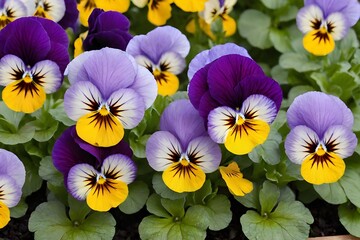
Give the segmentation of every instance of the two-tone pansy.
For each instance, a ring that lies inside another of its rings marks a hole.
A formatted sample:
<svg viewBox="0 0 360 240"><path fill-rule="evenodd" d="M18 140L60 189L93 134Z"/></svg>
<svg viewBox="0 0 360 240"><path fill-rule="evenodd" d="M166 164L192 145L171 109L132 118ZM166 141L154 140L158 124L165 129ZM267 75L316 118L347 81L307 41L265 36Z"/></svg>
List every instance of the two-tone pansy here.
<svg viewBox="0 0 360 240"><path fill-rule="evenodd" d="M352 131L354 120L351 110L338 97L319 92L308 92L295 98L287 112L287 116L288 124L291 130L285 141L285 150L288 157L291 161L297 164L301 164L301 174L305 181L314 184L332 183L338 181L343 175L345 171L345 163L343 159L352 155L355 150L357 143L356 135Z"/></svg>
<svg viewBox="0 0 360 240"><path fill-rule="evenodd" d="M182 72L186 66L185 58L188 54L190 49L190 44L186 36L177 29L170 26L164 26L162 27L158 27L151 31L145 35L138 35L131 39L127 47L126 52L134 56L138 64L145 67L154 75L158 88L158 94L165 96L166 95L171 95L175 94L179 87L179 80L176 75Z"/></svg>
<svg viewBox="0 0 360 240"><path fill-rule="evenodd" d="M19 158L14 154L4 149L0 149L0 229L6 226L10 220L10 212L9 208L16 206L19 202L21 198L22 192L22 188L24 184L25 180L25 169L23 164Z"/></svg>
<svg viewBox="0 0 360 240"><path fill-rule="evenodd" d="M163 113L160 120L160 130L151 135L146 144L146 156L150 166L157 171L163 171L162 178L167 187L176 192L192 192L201 188L206 180L206 173L214 172L218 169L221 159L221 151L219 147L207 134L203 120L188 100L182 99L170 103Z"/></svg>
<svg viewBox="0 0 360 240"><path fill-rule="evenodd" d="M83 26L88 27L88 21L89 17L94 9L97 8L102 9L105 11L114 11L122 13L126 12L129 8L130 4L130 0L80 0L77 6L77 8L79 12L79 18L80 22Z"/></svg>
<svg viewBox="0 0 360 240"><path fill-rule="evenodd" d="M199 12L199 26L207 35L213 39L215 39L215 35L211 32L211 24L214 23L217 19L221 19L222 23L223 32L225 37L232 36L236 31L236 22L229 14L232 10L234 5L236 4L237 0L209 0L205 3L205 7L203 11ZM191 33L195 33L196 29L195 28L195 21L194 19L189 22L186 28L187 31Z"/></svg>
<svg viewBox="0 0 360 240"><path fill-rule="evenodd" d="M360 3L356 0L329 1L319 0L305 0L305 6L299 10L296 20L299 30L304 33L303 44L304 48L309 52L315 55L322 56L331 53L335 47L335 41L345 37L349 29L358 22L360 15Z"/></svg>
<svg viewBox="0 0 360 240"><path fill-rule="evenodd" d="M9 23L13 21L18 18L28 16L28 10L26 6L23 1L19 0L4 0L0 1L0 30L6 26Z"/></svg>
<svg viewBox="0 0 360 240"><path fill-rule="evenodd" d="M14 111L31 113L41 108L44 103L46 98L46 94L52 93L58 90L62 84L64 71L69 61L68 45L69 41L66 33L61 26L51 20L35 17L23 17L10 23L0 31L0 85L5 86L2 92L2 98L6 105Z"/></svg>
<svg viewBox="0 0 360 240"><path fill-rule="evenodd" d="M120 142L124 135L124 129L130 129L135 127L139 124L143 117L146 109L150 107L154 101L157 95L157 87L153 75L145 68L138 65L133 57L125 52L118 49L108 48L101 48L103 49L85 52L77 57L69 63L67 70L68 78L71 85L67 90L64 97L64 105L65 111L69 117L76 122L76 131L80 138L89 143L96 146L107 147L115 145Z"/></svg>
<svg viewBox="0 0 360 240"><path fill-rule="evenodd" d="M75 48L74 55L75 57L84 51L98 50L102 48L107 47L119 49L125 51L126 48L132 36L129 32L130 23L127 17L120 13L115 11L106 11L96 8L95 8L91 14L89 18L89 28L87 32L80 34L79 38L75 40L74 44Z"/></svg>
<svg viewBox="0 0 360 240"><path fill-rule="evenodd" d="M142 8L146 6L147 4L148 8L148 12L147 15L148 21L157 26L160 26L166 24L167 20L171 18L171 9L172 11L171 4L175 1L173 0L132 0L132 1L137 7Z"/></svg>
<svg viewBox="0 0 360 240"><path fill-rule="evenodd" d="M194 63L189 65L189 77L192 76L188 88L189 97L191 102L205 120L207 124L208 132L213 141L225 145L226 149L231 152L238 155L246 154L252 151L254 147L265 142L270 131L270 125L274 120L279 110L282 99L282 92L279 84L274 80L266 76L259 65L248 56L246 50L241 50L241 47L235 47L231 44L225 44L204 53L200 54L193 59ZM230 49L239 48L236 52L229 54L228 46ZM205 65L201 68L201 63L205 63L211 61L211 62ZM246 55L241 55L242 51Z"/></svg>
<svg viewBox="0 0 360 240"><path fill-rule="evenodd" d="M114 146L106 148L92 146L79 138L76 133L75 127L70 127L62 133L55 143L53 148L52 155L54 165L64 176L64 180L65 186L70 194L75 198L79 200L85 200L90 208L97 211L107 211L121 204L128 196L128 185L135 179L137 169L133 161L131 160L132 152L129 146L126 142L122 141Z"/></svg>

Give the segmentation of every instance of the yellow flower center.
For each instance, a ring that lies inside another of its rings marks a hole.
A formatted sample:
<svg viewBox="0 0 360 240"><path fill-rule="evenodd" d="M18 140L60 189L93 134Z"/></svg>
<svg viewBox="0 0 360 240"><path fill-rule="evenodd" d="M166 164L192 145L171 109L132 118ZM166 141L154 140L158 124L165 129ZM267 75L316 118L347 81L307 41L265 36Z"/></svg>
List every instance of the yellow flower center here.
<svg viewBox="0 0 360 240"><path fill-rule="evenodd" d="M322 145L319 145L316 151L316 153L318 156L322 156L326 154L326 150L324 149Z"/></svg>
<svg viewBox="0 0 360 240"><path fill-rule="evenodd" d="M102 116L106 116L110 114L109 110L108 109L104 104L99 111L99 114Z"/></svg>
<svg viewBox="0 0 360 240"><path fill-rule="evenodd" d="M23 77L23 81L26 83L31 83L33 80L31 76L29 75L31 74L25 73L27 74Z"/></svg>
<svg viewBox="0 0 360 240"><path fill-rule="evenodd" d="M97 184L101 184L101 185L105 183L106 181L106 177L102 175L98 175Z"/></svg>

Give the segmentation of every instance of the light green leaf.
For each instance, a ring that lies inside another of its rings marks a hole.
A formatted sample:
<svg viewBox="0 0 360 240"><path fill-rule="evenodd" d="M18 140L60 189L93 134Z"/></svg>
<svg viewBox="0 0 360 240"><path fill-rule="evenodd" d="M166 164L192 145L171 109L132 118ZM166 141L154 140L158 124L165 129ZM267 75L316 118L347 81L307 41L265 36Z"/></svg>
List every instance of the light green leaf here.
<svg viewBox="0 0 360 240"><path fill-rule="evenodd" d="M163 206L161 202L161 198L160 196L156 194L151 194L146 203L147 210L151 213L159 217L167 218L171 218L171 216L166 210Z"/></svg>
<svg viewBox="0 0 360 240"><path fill-rule="evenodd" d="M295 6L293 5L289 5L281 11L278 18L279 22L286 22L295 19L299 9ZM302 33L299 31L296 32L300 35ZM272 0L267 0L270 1ZM290 34L292 34L291 32Z"/></svg>
<svg viewBox="0 0 360 240"><path fill-rule="evenodd" d="M267 8L272 9L276 9L286 6L288 4L288 0L261 0L261 1Z"/></svg>
<svg viewBox="0 0 360 240"><path fill-rule="evenodd" d="M76 124L76 122L70 119L65 112L64 107L63 101L62 99L61 103L58 103L55 108L50 109L49 112L53 118L59 122L60 122L67 126L72 126Z"/></svg>
<svg viewBox="0 0 360 240"><path fill-rule="evenodd" d="M209 221L212 220L208 218L208 213L206 209L200 205L195 205L188 208L184 217L181 221L189 225L195 226L196 228L206 230L209 226L210 224Z"/></svg>
<svg viewBox="0 0 360 240"><path fill-rule="evenodd" d="M10 123L16 128L18 128L20 122L25 115L24 113L20 112L16 112L9 109L3 101L0 101L0 115L2 115L6 121Z"/></svg>
<svg viewBox="0 0 360 240"><path fill-rule="evenodd" d="M130 137L129 135L129 140L130 146L132 150L134 155L139 158L146 158L146 145L147 141L151 135L145 135L138 137L136 137L133 133Z"/></svg>
<svg viewBox="0 0 360 240"><path fill-rule="evenodd" d="M261 209L260 203L259 200L259 188L257 184L253 184L253 191L249 193L244 196L240 197L235 196L235 199L243 205L248 208L252 208L257 210L260 211Z"/></svg>
<svg viewBox="0 0 360 240"><path fill-rule="evenodd" d="M28 208L28 204L26 203L24 198L21 198L20 202L14 207L13 206L10 210L10 213L12 218L19 218L25 215Z"/></svg>
<svg viewBox="0 0 360 240"><path fill-rule="evenodd" d="M360 227L359 229L360 223L360 214L359 209L350 204L344 204L339 206L338 211L339 219L341 223L350 234L357 237L360 237Z"/></svg>
<svg viewBox="0 0 360 240"><path fill-rule="evenodd" d="M257 47L261 49L265 49L272 46L272 42L270 41L269 34L271 23L271 17L257 10L250 9L244 11L240 16L238 23L238 29L241 36L247 39L252 46Z"/></svg>
<svg viewBox="0 0 360 240"><path fill-rule="evenodd" d="M208 178L208 180L206 180L202 187L198 190L192 193L189 193L187 199L191 199L191 203L192 205L201 204L205 204L205 198L212 194L212 191L211 182Z"/></svg>
<svg viewBox="0 0 360 240"><path fill-rule="evenodd" d="M310 227L310 225L313 221L310 211L301 203L297 201L287 202L281 201L273 212L262 216L252 210L247 211L240 219L243 231L247 238L255 240L261 240L265 239L270 240L289 239L296 240L303 240L308 238Z"/></svg>
<svg viewBox="0 0 360 240"><path fill-rule="evenodd" d="M267 163L271 165L275 165L279 163L280 161L280 156L279 145L281 141L282 141L281 136L276 130L277 129L271 129L270 133L266 141L262 144L255 147L253 151L248 154L249 158L253 161L257 163L259 163L262 159Z"/></svg>
<svg viewBox="0 0 360 240"><path fill-rule="evenodd" d="M33 123L34 122L29 122L24 125L21 127L15 132L10 132L8 128L4 127L0 121L0 141L5 144L9 145L13 145L25 143L29 141L34 137L35 133L35 127Z"/></svg>
<svg viewBox="0 0 360 240"><path fill-rule="evenodd" d="M86 202L87 201L80 201L74 198L69 194L68 195L69 212L69 216L72 221L77 221L80 223L84 221L86 217L91 211Z"/></svg>
<svg viewBox="0 0 360 240"><path fill-rule="evenodd" d="M34 137L34 139L38 141L39 142L43 142L47 141L52 138L56 131L58 127L58 121L57 121L47 112L43 110L39 111L35 113L42 113L40 114L33 114L38 118L32 123L34 124L36 129Z"/></svg>
<svg viewBox="0 0 360 240"><path fill-rule="evenodd" d="M335 182L335 183L328 184L314 185L314 188L317 193L327 202L333 204L341 204L347 202L347 198L343 188L342 187L339 182Z"/></svg>
<svg viewBox="0 0 360 240"><path fill-rule="evenodd" d="M141 210L144 206L148 198L149 194L149 190L147 184L141 181L136 181L128 185L129 189L129 194L126 199L123 203L119 205L119 209L123 212L127 214L132 214L137 212Z"/></svg>
<svg viewBox="0 0 360 240"><path fill-rule="evenodd" d="M360 131L360 107L356 106L354 107L351 108L351 109L354 116L354 120L353 131L357 132Z"/></svg>
<svg viewBox="0 0 360 240"><path fill-rule="evenodd" d="M25 183L22 189L22 192L23 196L27 196L36 191L39 190L42 184L43 180L39 175L38 173L39 169L38 163L37 163L31 159L29 159L25 157L20 157L25 167L26 173Z"/></svg>
<svg viewBox="0 0 360 240"><path fill-rule="evenodd" d="M165 240L169 239L168 236L170 229L173 227L174 223L172 219L170 218L159 218L155 216L149 216L144 218L143 218L140 224L139 225L139 230L140 238L144 240Z"/></svg>
<svg viewBox="0 0 360 240"><path fill-rule="evenodd" d="M184 206L185 202L185 198L173 200L162 198L161 201L161 203L165 210L169 213L174 217L181 218L183 217L185 213Z"/></svg>
<svg viewBox="0 0 360 240"><path fill-rule="evenodd" d="M299 85L301 86L296 86L290 89L290 90L288 94L288 97L285 101L284 99L282 105L284 107L286 107L290 106L294 99L298 96L309 91L313 91L315 89L310 86L306 85Z"/></svg>
<svg viewBox="0 0 360 240"><path fill-rule="evenodd" d="M63 185L63 175L54 167L53 162L51 156L46 156L48 157L45 157L40 161L39 174L40 177L45 180L56 186L60 186Z"/></svg>
<svg viewBox="0 0 360 240"><path fill-rule="evenodd" d="M268 181L265 181L263 184L263 188L260 190L259 195L259 199L261 207L261 211L262 215L267 214L269 214L274 208L277 203L280 196L280 191L278 187L274 184Z"/></svg>
<svg viewBox="0 0 360 240"><path fill-rule="evenodd" d="M343 176L339 181L340 184L344 190L348 199L356 206L360 208L360 178L359 167L358 165L354 165L354 167L349 164L347 167Z"/></svg>
<svg viewBox="0 0 360 240"><path fill-rule="evenodd" d="M294 69L298 72L304 72L313 71L317 70L321 68L320 64L310 60L305 54L290 52L288 52L281 55L279 61L280 66L284 68L285 69Z"/></svg>
<svg viewBox="0 0 360 240"><path fill-rule="evenodd" d="M269 37L275 48L277 50L282 53L288 52L292 50L292 48L290 42L291 42L289 37L286 31L277 29L276 28L272 28L269 33Z"/></svg>
<svg viewBox="0 0 360 240"><path fill-rule="evenodd" d="M161 197L171 199L173 200L182 198L186 197L187 193L178 193L173 191L166 186L162 179L162 175L160 174L154 174L152 181L153 187L157 194L161 195Z"/></svg>

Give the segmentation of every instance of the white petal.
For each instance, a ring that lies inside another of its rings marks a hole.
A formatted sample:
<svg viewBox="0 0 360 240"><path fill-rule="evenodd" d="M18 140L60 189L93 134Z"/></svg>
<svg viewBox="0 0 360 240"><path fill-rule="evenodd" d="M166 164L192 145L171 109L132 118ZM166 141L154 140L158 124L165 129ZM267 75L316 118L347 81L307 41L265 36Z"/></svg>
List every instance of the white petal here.
<svg viewBox="0 0 360 240"><path fill-rule="evenodd" d="M13 81L22 79L22 75L26 70L25 64L23 62L20 58L14 55L5 55L5 56L1 58L0 65L0 85L5 86L9 84Z"/></svg>
<svg viewBox="0 0 360 240"><path fill-rule="evenodd" d="M317 20L322 22L323 20L323 13L321 9L318 6L314 5L309 5L305 7L301 8L297 15L297 25L299 29L302 33L306 33L312 30L314 30L312 26L314 21Z"/></svg>
<svg viewBox="0 0 360 240"><path fill-rule="evenodd" d="M219 0L210 0L206 2L205 5L204 12L203 10L202 15L206 23L211 24L217 15L220 14L220 4Z"/></svg>
<svg viewBox="0 0 360 240"><path fill-rule="evenodd" d="M135 59L137 63L138 64L144 67L150 71L151 73L154 69L154 65L155 65L151 60L146 57L142 55L139 55L135 57Z"/></svg>
<svg viewBox="0 0 360 240"><path fill-rule="evenodd" d="M187 148L187 157L188 155L190 161L193 162L192 159L196 159L196 160L195 164L199 166L205 173L209 173L213 172L218 169L218 168L220 164L222 155L221 154L221 150L219 146L208 137L206 136L202 136L204 137L199 137L192 140L189 144Z"/></svg>
<svg viewBox="0 0 360 240"><path fill-rule="evenodd" d="M146 6L148 2L148 0L131 0L136 7L142 8Z"/></svg>
<svg viewBox="0 0 360 240"><path fill-rule="evenodd" d="M145 112L145 105L142 97L138 94L132 89L120 89L112 94L107 101L108 106L113 109L119 112L118 114L114 114L113 110L109 110L115 115L116 115L123 125L124 129L130 129L135 127L139 124L143 117Z"/></svg>
<svg viewBox="0 0 360 240"><path fill-rule="evenodd" d="M312 130L306 126L300 125L291 130L287 137L285 141L285 151L289 159L293 162L297 164L301 164L304 159L310 154L315 152L319 142L320 142L318 135Z"/></svg>
<svg viewBox="0 0 360 240"><path fill-rule="evenodd" d="M97 109L93 109L90 107L96 105L100 106L103 100L99 91L93 84L87 81L80 81L82 82L77 82L73 85L65 92L64 99L64 107L65 111L70 119L77 121L81 117Z"/></svg>
<svg viewBox="0 0 360 240"><path fill-rule="evenodd" d="M70 193L73 197L79 200L85 200L87 195L90 190L94 185L94 181L95 183L98 173L94 168L93 166L83 163L85 164L78 164L72 167L69 172L68 175L67 182L67 186Z"/></svg>
<svg viewBox="0 0 360 240"><path fill-rule="evenodd" d="M257 119L262 120L270 124L276 117L277 113L277 109L275 103L270 99L264 96L265 95L253 94L255 95L251 95L244 101L240 112L247 118L247 116L251 116L251 119Z"/></svg>
<svg viewBox="0 0 360 240"><path fill-rule="evenodd" d="M22 17L24 17L28 15L27 9L25 5L22 1L18 0L13 0L11 1L5 1L3 9L8 10L10 10L12 13L12 18L16 19Z"/></svg>
<svg viewBox="0 0 360 240"><path fill-rule="evenodd" d="M225 142L225 138L229 129L233 126L228 124L234 120L235 118L236 120L236 113L232 108L228 107L219 107L214 109L209 113L208 118L208 132L212 140L217 143L223 143Z"/></svg>
<svg viewBox="0 0 360 240"><path fill-rule="evenodd" d="M38 76L43 83L41 84L44 88L46 93L52 93L58 90L60 87L62 83L62 75L60 71L59 67L55 62L48 60L37 62L31 70L33 77Z"/></svg>
<svg viewBox="0 0 360 240"><path fill-rule="evenodd" d="M101 172L103 173L106 178L110 177L113 179L119 180L127 184L129 184L135 180L136 174L137 169L134 163L128 156L120 154L113 154L115 155L111 155L105 159L101 168Z"/></svg>
<svg viewBox="0 0 360 240"><path fill-rule="evenodd" d="M6 175L0 175L0 201L4 203L7 207L11 208L17 205L21 198L21 193L22 195L21 188L16 183L14 179Z"/></svg>
<svg viewBox="0 0 360 240"><path fill-rule="evenodd" d="M357 145L357 139L355 134L349 129L341 125L331 126L325 133L324 136L323 141L325 145L328 149L327 150L335 153L341 157L344 158L351 156L354 152Z"/></svg>
<svg viewBox="0 0 360 240"><path fill-rule="evenodd" d="M174 162L179 161L182 153L182 149L180 144L176 137L170 133L166 131L158 131L151 135L147 142L146 147L146 156L150 166L157 171L163 171Z"/></svg>
<svg viewBox="0 0 360 240"><path fill-rule="evenodd" d="M334 40L339 40L343 38L346 34L348 29L345 16L341 13L340 12L336 12L331 14L327 17L326 22L328 25L328 27L331 26L333 27L332 31L330 32Z"/></svg>
<svg viewBox="0 0 360 240"><path fill-rule="evenodd" d="M237 0L225 0L224 5L226 8L226 12L227 14L231 12L234 6L237 2Z"/></svg>
<svg viewBox="0 0 360 240"><path fill-rule="evenodd" d="M64 0L39 0L36 7L39 8L41 7L43 10L46 5L48 10L47 12L53 21L57 22L61 20L64 16L66 8ZM35 9L35 13L37 10L38 9Z"/></svg>
<svg viewBox="0 0 360 240"><path fill-rule="evenodd" d="M184 69L186 67L186 63L184 58L181 55L174 52L165 52L161 57L158 64L160 68L160 70L170 72L176 75L181 73Z"/></svg>

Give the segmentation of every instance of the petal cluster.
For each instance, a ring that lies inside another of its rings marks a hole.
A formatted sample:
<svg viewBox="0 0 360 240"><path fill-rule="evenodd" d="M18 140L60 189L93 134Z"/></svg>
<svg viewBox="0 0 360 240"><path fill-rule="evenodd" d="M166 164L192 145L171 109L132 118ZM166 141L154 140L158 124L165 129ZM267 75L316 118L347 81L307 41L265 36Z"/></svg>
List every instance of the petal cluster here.
<svg viewBox="0 0 360 240"><path fill-rule="evenodd" d="M205 181L206 177L206 173L214 172L219 166L221 159L221 152L219 147L207 134L203 120L188 100L177 100L170 104L164 111L161 117L160 124L160 131L154 133L148 140L146 147L146 156L150 166L157 171L163 171L162 177L165 184L172 190L176 192L192 192L201 188Z"/></svg>
<svg viewBox="0 0 360 240"><path fill-rule="evenodd" d="M335 41L343 38L347 33L350 27L356 24L360 17L360 3L356 0L333 1L313 0L305 0L305 6L299 10L296 20L297 21L297 25L300 31L305 34L303 41L304 48L309 52L315 55L322 56L331 53L335 47Z"/></svg>
<svg viewBox="0 0 360 240"><path fill-rule="evenodd" d="M332 183L338 181L343 175L345 171L345 163L343 159L352 155L355 150L357 143L356 135L352 131L354 119L351 110L337 97L319 92L309 92L297 97L289 108L287 114L288 124L291 130L285 141L285 147L286 153L290 160L297 164L301 164L301 173L304 179L308 182L314 184Z"/></svg>
<svg viewBox="0 0 360 240"><path fill-rule="evenodd" d="M71 85L66 92L64 98L64 105L67 115L76 122L76 131L80 138L94 146L107 147L117 145L124 136L124 129L130 129L135 127L139 124L143 117L146 109L150 107L154 101L157 95L157 87L154 78L150 72L141 66L137 65L134 58L125 52L118 49L108 48L90 51L83 53L70 62L67 69L68 77Z"/></svg>
<svg viewBox="0 0 360 240"><path fill-rule="evenodd" d="M13 110L28 113L38 110L45 103L46 94L52 93L58 90L62 83L64 70L69 62L69 58L68 47L69 41L66 33L61 26L51 20L35 17L23 17L8 24L5 28L0 31L0 85L5 86L2 92L2 97L7 106Z"/></svg>
<svg viewBox="0 0 360 240"><path fill-rule="evenodd" d="M131 39L125 51L136 59L137 63L146 68L154 75L158 88L158 93L163 96L168 95L173 95L179 89L179 80L176 75L181 73L186 66L185 58L188 54L190 49L190 44L186 36L177 29L170 26L165 26L161 27L158 27L151 31L145 35L138 35Z"/></svg>
<svg viewBox="0 0 360 240"><path fill-rule="evenodd" d="M16 206L20 200L22 193L22 188L24 184L25 180L25 168L23 164L19 158L14 154L4 149L0 149L0 229L6 226L10 220L10 212L9 208Z"/></svg>
<svg viewBox="0 0 360 240"><path fill-rule="evenodd" d="M210 137L217 143L224 143L226 148L231 152L235 154L247 154L256 146L262 143L266 140L270 130L269 124L271 124L275 118L280 107L282 99L282 92L279 84L275 81L264 74L260 66L248 56L246 50L241 50L241 48L226 44L208 52L202 53L195 57L190 64L188 75L192 76L188 88L189 97L191 102L205 120ZM238 50L230 54L228 49L238 48ZM201 67L201 63L206 65Z"/></svg>

